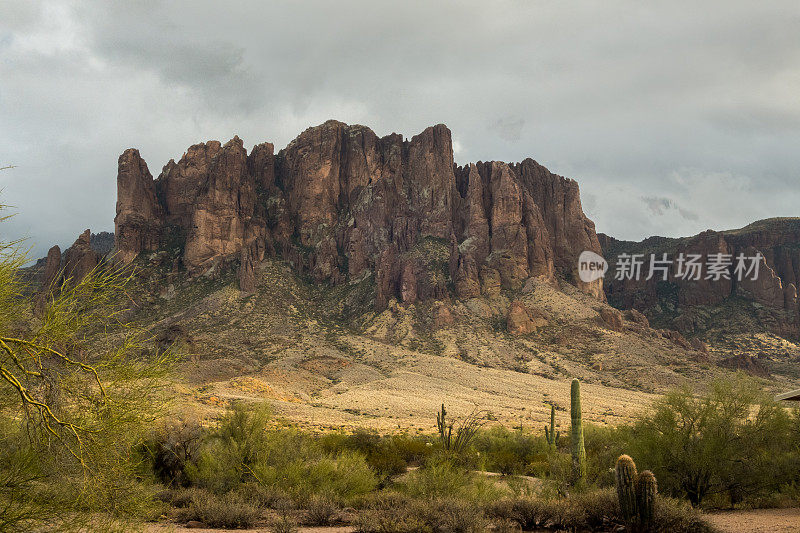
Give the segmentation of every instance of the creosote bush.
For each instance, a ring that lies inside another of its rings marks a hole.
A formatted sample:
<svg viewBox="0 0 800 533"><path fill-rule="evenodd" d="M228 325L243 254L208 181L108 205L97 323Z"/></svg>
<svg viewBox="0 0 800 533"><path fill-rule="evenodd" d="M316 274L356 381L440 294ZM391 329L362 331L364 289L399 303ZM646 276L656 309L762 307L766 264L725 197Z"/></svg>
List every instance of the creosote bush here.
<svg viewBox="0 0 800 533"><path fill-rule="evenodd" d="M245 528L252 527L260 515L259 508L247 501L240 493L232 492L222 495L218 495L209 491L197 490L192 492L188 506L184 507L178 515L179 520L186 522L192 520L201 522L211 527L220 528Z"/></svg>

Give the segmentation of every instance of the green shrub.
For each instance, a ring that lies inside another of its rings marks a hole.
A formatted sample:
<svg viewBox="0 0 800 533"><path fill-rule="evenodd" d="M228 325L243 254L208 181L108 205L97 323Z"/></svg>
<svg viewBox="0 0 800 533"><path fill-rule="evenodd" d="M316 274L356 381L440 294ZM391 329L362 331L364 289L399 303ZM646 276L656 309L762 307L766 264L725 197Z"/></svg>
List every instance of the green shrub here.
<svg viewBox="0 0 800 533"><path fill-rule="evenodd" d="M474 475L462 468L456 467L451 462L442 460L435 460L416 470L409 473L408 477L397 485L401 491L414 498L452 497L461 494L470 482Z"/></svg>
<svg viewBox="0 0 800 533"><path fill-rule="evenodd" d="M352 434L333 433L323 436L320 443L324 450L332 454L337 454L347 450L356 451L364 455L370 467L375 471L382 483L386 482L393 476L405 472L408 465L411 461L419 461L429 455L431 448L424 439L410 437L406 435L382 436L373 431L363 430L357 430Z"/></svg>
<svg viewBox="0 0 800 533"><path fill-rule="evenodd" d="M531 474L531 465L545 460L550 452L549 444L540 436L535 436L520 430L511 431L501 426L497 426L485 431L480 432L475 439L475 447L484 459L484 467L488 470L506 475L515 474Z"/></svg>
<svg viewBox="0 0 800 533"><path fill-rule="evenodd" d="M413 498L426 499L456 498L475 503L483 503L503 496L504 492L492 481L484 475L474 473L445 460L431 460L423 467L411 472L405 480L397 483L398 489Z"/></svg>
<svg viewBox="0 0 800 533"><path fill-rule="evenodd" d="M654 526L653 533L713 533L717 530L705 520L699 511L684 501L671 498L665 498L658 496L655 505Z"/></svg>
<svg viewBox="0 0 800 533"><path fill-rule="evenodd" d="M412 501L403 506L397 507L389 507L383 506L364 510L357 515L354 525L357 532L370 533L418 533L422 532L437 533L471 533L485 530L486 520L481 508L461 499L447 498L435 498L430 500Z"/></svg>
<svg viewBox="0 0 800 533"><path fill-rule="evenodd" d="M206 489L218 494L229 492L243 482L244 466L236 449L228 448L223 442L214 440L205 444L201 449L197 461L186 465L187 477L193 485Z"/></svg>
<svg viewBox="0 0 800 533"><path fill-rule="evenodd" d="M291 507L292 503L291 498L286 492L279 488L265 485L254 481L242 483L234 490L239 493L244 500L261 509L277 509Z"/></svg>
<svg viewBox="0 0 800 533"><path fill-rule="evenodd" d="M785 484L800 477L800 465L792 417L756 384L746 377L739 376L732 379L714 382L707 394L697 397L689 390L672 391L656 402L652 410L643 416L634 426L631 448L643 468L650 468L659 480L659 490L668 495L687 498L695 505L699 505L709 496L724 494L730 504L776 492Z"/></svg>
<svg viewBox="0 0 800 533"><path fill-rule="evenodd" d="M178 516L181 521L188 521L195 520L215 528L248 528L253 526L260 515L259 509L244 499L240 494L230 493L220 496L209 491L197 490L192 495L189 506L181 510Z"/></svg>
<svg viewBox="0 0 800 533"><path fill-rule="evenodd" d="M294 520L289 517L284 515L278 518L273 521L270 527L270 531L274 533L296 533L298 530L297 525Z"/></svg>
<svg viewBox="0 0 800 533"><path fill-rule="evenodd" d="M434 532L461 533L470 533L486 530L486 520L481 507L461 499L451 498L438 498L429 501L419 502L411 509L418 516L421 522Z"/></svg>
<svg viewBox="0 0 800 533"><path fill-rule="evenodd" d="M253 473L263 485L280 489L292 497L296 502L306 503L312 496L319 495L324 496L338 503L346 504L374 490L377 486L377 479L362 456L353 452L346 452L336 457L324 456L310 461L305 459L296 459L286 464L277 464L261 463L253 466Z"/></svg>
<svg viewBox="0 0 800 533"><path fill-rule="evenodd" d="M217 428L207 434L197 453L198 457L196 461L185 466L186 476L191 483L219 494L230 491L241 483L253 479L252 473L253 465L269 454L270 447L274 445L267 432L270 414L266 406L256 409L237 403L221 417Z"/></svg>

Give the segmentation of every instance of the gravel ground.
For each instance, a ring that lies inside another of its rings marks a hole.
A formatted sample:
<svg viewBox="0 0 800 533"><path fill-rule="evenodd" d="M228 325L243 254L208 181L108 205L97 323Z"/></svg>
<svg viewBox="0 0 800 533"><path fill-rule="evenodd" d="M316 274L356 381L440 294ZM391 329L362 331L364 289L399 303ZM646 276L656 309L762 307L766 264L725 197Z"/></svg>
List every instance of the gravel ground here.
<svg viewBox="0 0 800 533"><path fill-rule="evenodd" d="M787 509L761 509L742 511L733 511L708 514L707 518L722 531L726 533L742 532L753 533L800 533L800 508L789 508Z"/></svg>

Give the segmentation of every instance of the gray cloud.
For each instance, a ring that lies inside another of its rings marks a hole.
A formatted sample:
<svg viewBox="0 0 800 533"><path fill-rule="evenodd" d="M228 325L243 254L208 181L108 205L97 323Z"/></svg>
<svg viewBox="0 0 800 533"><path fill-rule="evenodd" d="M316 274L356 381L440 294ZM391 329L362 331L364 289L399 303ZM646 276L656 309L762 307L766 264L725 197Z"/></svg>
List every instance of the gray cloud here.
<svg viewBox="0 0 800 533"><path fill-rule="evenodd" d="M493 123L491 125L491 129L496 132L501 139L511 142L520 141L522 129L525 123L525 119L521 117L514 117L512 116L498 119Z"/></svg>
<svg viewBox="0 0 800 533"><path fill-rule="evenodd" d="M281 147L302 130L330 118L369 125L381 135L396 131L410 136L437 122L449 124L458 143L457 161L534 159L582 184L585 206L600 231L631 240L652 234L687 235L709 228L739 227L759 218L796 215L800 194L796 179L800 161L800 104L795 96L800 68L800 45L797 36L800 8L793 0L757 5L745 1L677 2L644 5L631 2L580 2L567 9L553 2L405 2L251 1L232 4L203 0L122 2L41 0L0 3L0 164L15 163L17 168L0 173L3 202L16 205L20 215L0 226L3 236L28 235L37 256L53 243L68 245L87 226L96 231L113 228L116 158L127 147L138 146L153 172L194 142L238 135L251 145L268 139ZM672 201L658 216L643 198Z"/></svg>
<svg viewBox="0 0 800 533"><path fill-rule="evenodd" d="M698 214L690 210L682 208L674 201L665 197L641 197L646 206L654 215L663 216L670 211L676 211L684 220L694 221L700 220Z"/></svg>

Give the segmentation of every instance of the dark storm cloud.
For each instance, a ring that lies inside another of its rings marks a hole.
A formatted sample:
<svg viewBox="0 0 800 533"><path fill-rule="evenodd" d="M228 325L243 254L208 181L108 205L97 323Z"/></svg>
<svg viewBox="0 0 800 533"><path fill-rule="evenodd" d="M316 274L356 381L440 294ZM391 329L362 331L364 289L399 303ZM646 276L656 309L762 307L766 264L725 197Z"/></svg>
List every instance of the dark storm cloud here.
<svg viewBox="0 0 800 533"><path fill-rule="evenodd" d="M380 135L396 131L410 137L433 123L445 122L453 132L457 161L534 159L582 184L584 207L601 232L634 240L651 234L686 235L706 229L738 227L760 217L797 215L800 130L800 9L796 2L669 2L656 5L631 2L481 2L266 2L157 1L120 2L51 0L0 3L0 164L15 163L17 168L0 173L3 201L18 206L19 215L0 228L3 235L28 235L38 256L52 243L68 244L87 226L96 231L113 228L116 158L126 147L139 146L153 173L194 142L238 135L251 145L268 139L280 147L305 128L331 118L369 125Z"/></svg>

